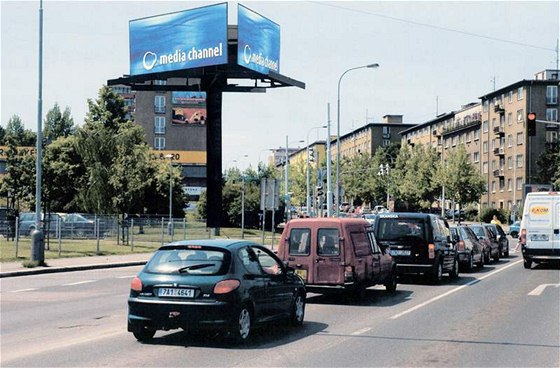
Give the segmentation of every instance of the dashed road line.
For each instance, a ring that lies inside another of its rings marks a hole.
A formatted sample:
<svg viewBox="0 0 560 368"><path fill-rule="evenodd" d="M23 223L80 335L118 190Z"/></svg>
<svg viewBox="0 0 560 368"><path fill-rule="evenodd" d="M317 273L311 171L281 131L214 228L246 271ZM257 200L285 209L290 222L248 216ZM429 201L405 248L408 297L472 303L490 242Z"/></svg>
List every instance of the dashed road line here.
<svg viewBox="0 0 560 368"><path fill-rule="evenodd" d="M84 284L91 283L98 281L99 280L85 280L87 281L83 281L77 282L64 284L61 286L71 286Z"/></svg>
<svg viewBox="0 0 560 368"><path fill-rule="evenodd" d="M12 293L17 293L31 291L39 290L36 288L29 288L25 289L21 289L12 291L9 292Z"/></svg>
<svg viewBox="0 0 560 368"><path fill-rule="evenodd" d="M364 328L356 331L350 334L353 335L360 335L365 333L371 330L373 328L371 328L367 327L369 328Z"/></svg>
<svg viewBox="0 0 560 368"><path fill-rule="evenodd" d="M467 287L477 283L486 278L494 275L518 264L523 260L519 260L512 263L499 269L498 269L467 283L449 291L435 297L417 305L406 310L393 316L389 319L396 319L421 308L443 298L463 289Z"/></svg>

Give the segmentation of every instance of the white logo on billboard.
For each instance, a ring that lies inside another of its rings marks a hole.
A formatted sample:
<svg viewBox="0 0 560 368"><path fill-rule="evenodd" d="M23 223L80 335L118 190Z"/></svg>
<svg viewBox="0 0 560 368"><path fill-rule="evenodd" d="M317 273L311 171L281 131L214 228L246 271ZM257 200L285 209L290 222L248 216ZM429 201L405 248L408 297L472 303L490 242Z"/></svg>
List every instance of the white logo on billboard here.
<svg viewBox="0 0 560 368"><path fill-rule="evenodd" d="M146 70L151 70L155 65L157 61L157 55L154 53L150 51L149 51L145 53L143 59L143 65Z"/></svg>
<svg viewBox="0 0 560 368"><path fill-rule="evenodd" d="M244 48L244 60L246 64L250 64L252 55L251 49L249 45L246 45Z"/></svg>

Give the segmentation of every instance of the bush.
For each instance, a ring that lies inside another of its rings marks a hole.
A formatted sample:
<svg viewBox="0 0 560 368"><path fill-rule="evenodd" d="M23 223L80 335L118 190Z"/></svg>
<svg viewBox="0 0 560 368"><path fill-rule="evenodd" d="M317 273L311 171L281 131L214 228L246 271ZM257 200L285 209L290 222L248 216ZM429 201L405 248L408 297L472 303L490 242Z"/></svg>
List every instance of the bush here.
<svg viewBox="0 0 560 368"><path fill-rule="evenodd" d="M508 223L506 211L497 209L489 208L483 208L480 214L480 221L486 223L490 223L490 222L495 214L496 215L499 221L504 224Z"/></svg>

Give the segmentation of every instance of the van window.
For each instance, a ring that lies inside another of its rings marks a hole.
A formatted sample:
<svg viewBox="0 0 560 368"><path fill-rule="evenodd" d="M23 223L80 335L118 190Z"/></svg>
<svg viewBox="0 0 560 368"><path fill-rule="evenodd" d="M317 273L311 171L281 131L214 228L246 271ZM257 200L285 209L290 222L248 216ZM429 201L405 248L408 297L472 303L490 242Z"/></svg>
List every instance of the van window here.
<svg viewBox="0 0 560 368"><path fill-rule="evenodd" d="M307 228L294 228L290 230L289 245L289 255L309 255L310 251L310 237L311 231Z"/></svg>
<svg viewBox="0 0 560 368"><path fill-rule="evenodd" d="M375 254L382 253L380 248L378 244L372 231L369 231L368 233L368 237L372 248L371 248L373 253Z"/></svg>
<svg viewBox="0 0 560 368"><path fill-rule="evenodd" d="M339 234L338 229L333 228L329 229L319 229L317 235L317 242L318 240L317 249L317 253L320 255L340 255L339 238Z"/></svg>
<svg viewBox="0 0 560 368"><path fill-rule="evenodd" d="M364 256L371 254L371 245L367 236L365 232L350 232L350 236L354 245L355 255L359 257Z"/></svg>

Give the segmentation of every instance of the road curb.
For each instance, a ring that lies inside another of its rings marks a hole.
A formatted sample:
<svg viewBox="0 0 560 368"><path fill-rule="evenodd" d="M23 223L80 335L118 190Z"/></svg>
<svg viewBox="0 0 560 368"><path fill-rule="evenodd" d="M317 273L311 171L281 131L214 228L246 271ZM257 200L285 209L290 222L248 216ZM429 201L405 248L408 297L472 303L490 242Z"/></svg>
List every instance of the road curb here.
<svg viewBox="0 0 560 368"><path fill-rule="evenodd" d="M111 263L83 265L78 266L50 267L45 267L22 270L13 271L0 273L0 278L23 276L32 275L52 273L66 272L70 272L88 270L110 268L126 267L135 266L140 266L146 264L146 261L135 261L133 262L129 262Z"/></svg>

